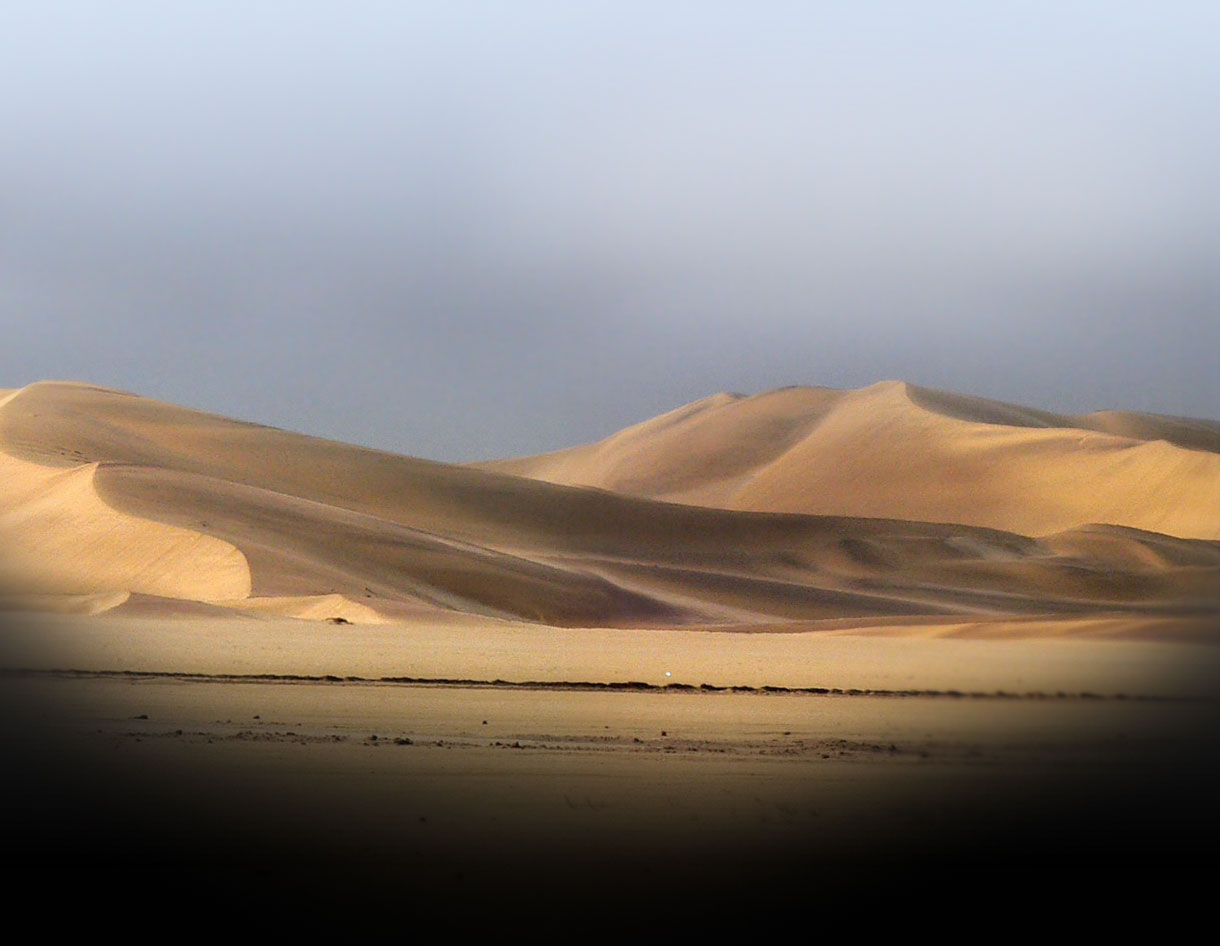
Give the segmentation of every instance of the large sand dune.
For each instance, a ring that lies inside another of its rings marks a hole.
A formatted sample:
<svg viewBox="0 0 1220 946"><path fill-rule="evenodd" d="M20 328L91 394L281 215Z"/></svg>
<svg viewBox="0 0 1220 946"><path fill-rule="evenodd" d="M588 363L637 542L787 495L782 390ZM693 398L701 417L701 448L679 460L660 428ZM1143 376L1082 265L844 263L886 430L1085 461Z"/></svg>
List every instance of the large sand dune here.
<svg viewBox="0 0 1220 946"><path fill-rule="evenodd" d="M535 457L486 463L480 467L567 485L587 485L664 500L742 510L862 516L963 523L1039 536L1096 523L1126 526L1185 538L1220 539L1220 422L1117 412L1069 416L920 388L900 382L887 382L857 391L791 387L751 397L717 395L627 429L599 443Z"/></svg>
<svg viewBox="0 0 1220 946"><path fill-rule="evenodd" d="M1213 453L1161 443L1125 441L1095 433L1110 446L1073 453L1062 446L1063 430L973 422L962 443L993 454L989 469L979 459L943 464L943 476L962 486L929 487L935 450L913 459L905 486L889 445L916 418L948 441L962 421L916 404L904 387L884 386L855 394L800 389L749 399L713 398L552 462L612 486L688 500L679 504L403 457L232 420L88 385L47 381L10 393L0 405L0 574L10 606L88 613L124 608L199 611L372 623L460 613L569 626L774 626L776 622L941 616L1050 615L1069 623L1093 615L1197 616L1216 609L1220 543L1179 535L1206 534L1215 515ZM969 525L699 507L692 501L726 502L727 491L761 505L820 504L844 511L958 521L1003 514L1062 527L1068 509L1133 490L1135 481L1170 484L1138 497L1138 521L1177 524L1176 536L1102 524L1060 529L1041 538ZM1116 450L1129 456L1108 474L1062 487L1054 503L1018 486L1045 466L1042 489ZM812 458L818 443L837 442L842 462L829 469ZM797 469L830 484L808 495L797 484ZM594 478L599 455L607 472Z"/></svg>

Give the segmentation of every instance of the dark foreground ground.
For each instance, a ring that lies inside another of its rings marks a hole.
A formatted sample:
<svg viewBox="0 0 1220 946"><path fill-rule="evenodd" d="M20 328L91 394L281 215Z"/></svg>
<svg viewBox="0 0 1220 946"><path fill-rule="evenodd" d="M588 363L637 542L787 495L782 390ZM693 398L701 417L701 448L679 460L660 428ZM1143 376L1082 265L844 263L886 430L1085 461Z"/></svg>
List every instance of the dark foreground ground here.
<svg viewBox="0 0 1220 946"><path fill-rule="evenodd" d="M289 924L334 910L356 921L427 916L456 924L498 918L540 929L575 921L661 918L673 932L793 911L868 927L896 908L940 911L977 895L1020 913L1052 898L1077 903L1085 886L1169 908L1215 881L1214 853L1220 840L1217 704L1211 700L999 699L697 692L586 692L563 689L264 682L11 673L2 677L7 858L33 890L55 889L79 908L114 910L127 903L190 903L211 913L275 905Z"/></svg>

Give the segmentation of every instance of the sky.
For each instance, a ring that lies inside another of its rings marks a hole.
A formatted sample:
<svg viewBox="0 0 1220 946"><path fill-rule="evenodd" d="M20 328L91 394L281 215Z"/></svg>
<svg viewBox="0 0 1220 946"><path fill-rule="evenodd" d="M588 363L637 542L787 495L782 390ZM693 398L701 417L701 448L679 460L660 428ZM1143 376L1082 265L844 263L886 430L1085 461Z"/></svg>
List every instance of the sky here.
<svg viewBox="0 0 1220 946"><path fill-rule="evenodd" d="M530 453L581 443L720 390L753 393L792 384L858 388L887 378L1068 412L1118 408L1220 419L1220 5L1210 2L630 2L129 2L6 1L0 8L0 388L51 378L81 380L288 429L451 462Z"/></svg>

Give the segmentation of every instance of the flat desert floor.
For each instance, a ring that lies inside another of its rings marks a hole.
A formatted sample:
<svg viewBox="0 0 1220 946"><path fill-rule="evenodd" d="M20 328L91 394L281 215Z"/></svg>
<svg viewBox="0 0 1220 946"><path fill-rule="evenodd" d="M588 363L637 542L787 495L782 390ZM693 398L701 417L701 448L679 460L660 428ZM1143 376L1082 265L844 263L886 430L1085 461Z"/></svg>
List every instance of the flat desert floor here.
<svg viewBox="0 0 1220 946"><path fill-rule="evenodd" d="M290 620L101 617L85 620L43 615L6 630L1 688L14 767L8 786L25 817L14 835L15 850L90 882L120 862L148 885L225 885L232 891L292 892L325 876L330 897L359 899L407 889L434 904L476 896L481 903L516 902L541 885L570 906L594 890L655 904L655 896L775 895L816 888L839 894L921 884L921 869L948 872L968 884L976 863L993 872L1139 876L1152 860L1189 848L1213 828L1217 647L1191 643L1039 636L999 641L945 637L924 626L903 637L816 632L782 634L537 628L473 619L359 628ZM169 872L157 878L127 861L133 854Z"/></svg>

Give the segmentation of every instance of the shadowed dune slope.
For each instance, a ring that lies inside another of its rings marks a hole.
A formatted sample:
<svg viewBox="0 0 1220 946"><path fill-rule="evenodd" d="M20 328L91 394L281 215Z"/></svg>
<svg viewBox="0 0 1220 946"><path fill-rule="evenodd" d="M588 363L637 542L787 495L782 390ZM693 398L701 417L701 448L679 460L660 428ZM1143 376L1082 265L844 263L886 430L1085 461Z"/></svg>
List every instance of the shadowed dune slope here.
<svg viewBox="0 0 1220 946"><path fill-rule="evenodd" d="M742 510L861 516L962 523L1039 536L1100 522L1196 539L1220 539L1220 422L1116 412L1069 416L916 387L900 382L885 382L856 392L794 387L749 397L718 395L625 430L598 443L535 457L488 462L477 467L568 485L588 485L656 499Z"/></svg>
<svg viewBox="0 0 1220 946"><path fill-rule="evenodd" d="M573 626L763 625L782 621L948 614L1199 614L1214 608L1220 544L1125 529L1074 529L1040 539L988 528L893 519L779 514L677 504L399 456L228 419L89 385L46 381L14 392L0 406L0 582L0 592L27 607L87 611L140 607L172 612L175 602L252 614L371 623L455 612ZM724 458L739 486L758 482L747 460L765 451L781 464L841 412L854 395L802 389L777 394L783 408L772 410L763 399L714 398L650 423L658 439L741 404L731 427L754 445L744 453L728 450ZM687 489L708 489L676 467L672 475ZM722 440L707 439L708 456L725 449Z"/></svg>

